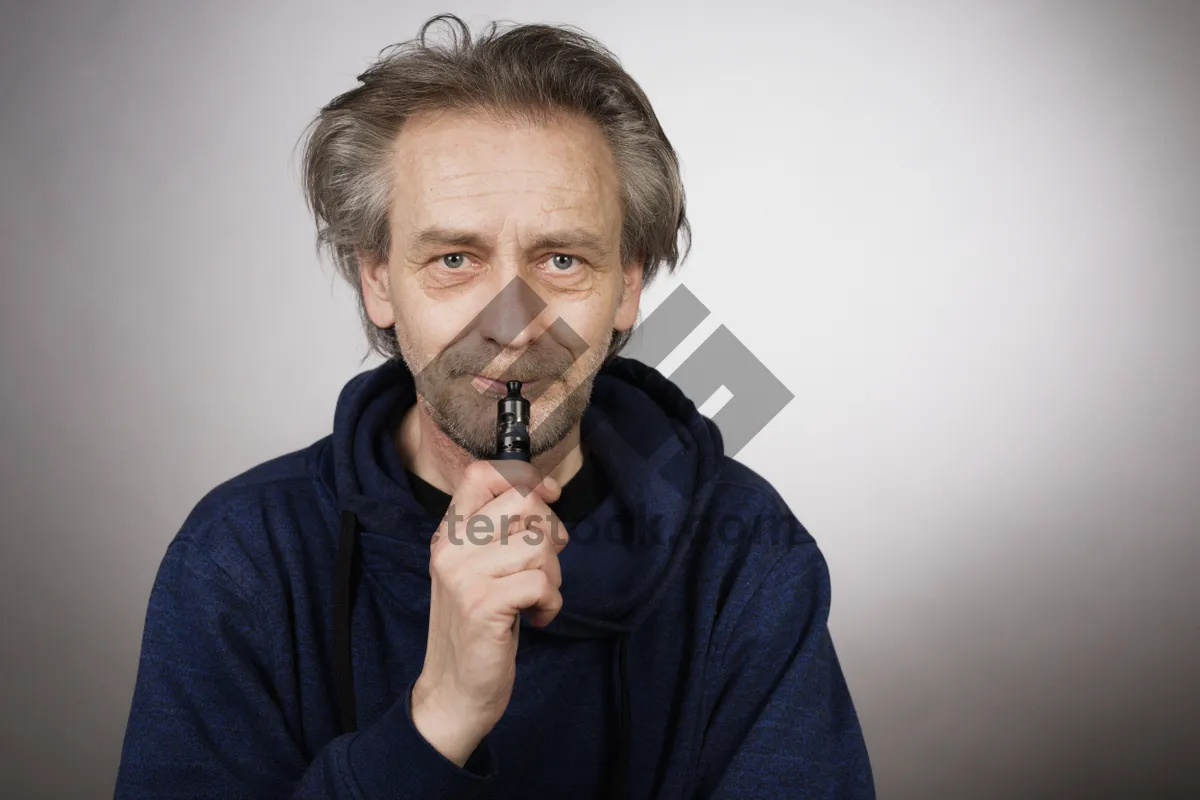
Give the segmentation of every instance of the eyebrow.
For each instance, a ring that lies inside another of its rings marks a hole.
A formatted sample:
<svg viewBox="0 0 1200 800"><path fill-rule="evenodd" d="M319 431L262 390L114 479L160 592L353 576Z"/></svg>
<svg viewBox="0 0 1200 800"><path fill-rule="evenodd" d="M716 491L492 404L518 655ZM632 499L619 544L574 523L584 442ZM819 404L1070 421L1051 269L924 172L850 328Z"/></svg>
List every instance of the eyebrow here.
<svg viewBox="0 0 1200 800"><path fill-rule="evenodd" d="M553 249L581 249L589 251L602 259L607 258L610 252L602 237L589 230L581 228L576 228L551 232L537 236L526 249L530 252ZM431 226L420 230L409 237L410 250L417 250L435 246L461 246L485 251L488 247L484 237L471 231L446 228L438 226Z"/></svg>

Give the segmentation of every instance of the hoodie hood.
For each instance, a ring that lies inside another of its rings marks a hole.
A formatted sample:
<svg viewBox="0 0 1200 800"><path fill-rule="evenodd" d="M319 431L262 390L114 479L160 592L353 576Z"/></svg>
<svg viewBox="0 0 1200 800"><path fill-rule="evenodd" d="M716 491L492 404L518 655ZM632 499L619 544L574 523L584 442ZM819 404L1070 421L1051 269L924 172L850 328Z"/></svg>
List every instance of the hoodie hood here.
<svg viewBox="0 0 1200 800"><path fill-rule="evenodd" d="M599 371L581 425L581 438L611 486L611 493L589 516L569 529L571 540L561 554L563 609L540 633L589 638L633 631L652 613L659 596L682 565L696 534L699 520L711 496L723 452L720 432L712 421L700 415L692 401L658 371L635 360L615 356ZM413 378L403 361L397 357L349 380L338 399L333 432L334 481L339 511L352 511L365 530L401 541L388 551L413 563L398 565L407 572L428 576L428 546L436 525L413 496L392 436L396 421L416 400Z"/></svg>

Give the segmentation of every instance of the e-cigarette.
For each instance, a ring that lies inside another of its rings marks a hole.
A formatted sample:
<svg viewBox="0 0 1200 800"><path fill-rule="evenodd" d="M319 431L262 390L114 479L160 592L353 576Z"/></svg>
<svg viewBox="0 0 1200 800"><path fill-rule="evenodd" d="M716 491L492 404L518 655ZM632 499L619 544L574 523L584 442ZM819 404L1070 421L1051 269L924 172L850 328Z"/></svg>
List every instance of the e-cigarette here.
<svg viewBox="0 0 1200 800"><path fill-rule="evenodd" d="M507 381L507 395L498 402L496 436L497 448L496 459L530 461L530 443L529 426L530 404L528 400L521 396L522 381Z"/></svg>

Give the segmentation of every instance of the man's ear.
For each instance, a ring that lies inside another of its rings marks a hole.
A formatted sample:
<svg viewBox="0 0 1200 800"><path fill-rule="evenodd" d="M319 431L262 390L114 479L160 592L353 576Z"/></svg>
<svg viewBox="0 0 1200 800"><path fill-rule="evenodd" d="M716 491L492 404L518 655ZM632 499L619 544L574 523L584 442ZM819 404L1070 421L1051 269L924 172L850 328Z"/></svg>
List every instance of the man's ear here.
<svg viewBox="0 0 1200 800"><path fill-rule="evenodd" d="M622 268L623 282L621 299L614 320L613 327L618 330L628 331L635 325L643 286L644 264L644 255L633 261L629 262Z"/></svg>
<svg viewBox="0 0 1200 800"><path fill-rule="evenodd" d="M365 308L372 323L381 328L391 328L395 323L395 315L390 296L390 275L387 260L375 254L356 248L355 253L358 262L362 295Z"/></svg>

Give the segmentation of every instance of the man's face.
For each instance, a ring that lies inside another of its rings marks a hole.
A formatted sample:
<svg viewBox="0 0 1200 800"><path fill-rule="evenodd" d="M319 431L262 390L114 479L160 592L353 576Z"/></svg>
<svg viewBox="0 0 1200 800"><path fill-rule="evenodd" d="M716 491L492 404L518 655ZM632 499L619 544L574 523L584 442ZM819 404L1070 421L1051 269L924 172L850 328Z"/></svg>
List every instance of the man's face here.
<svg viewBox="0 0 1200 800"><path fill-rule="evenodd" d="M641 263L620 263L622 213L616 164L599 129L589 120L565 116L544 127L498 121L484 114L445 113L411 118L397 138L393 159L393 196L390 219L391 250L384 264L363 259L363 291L369 317L378 326L394 326L403 357L415 376L419 398L440 429L475 458L492 458L495 448L496 404L510 378L526 382L523 394L531 400L531 449L536 456L558 444L584 414L596 372L604 361L613 329L627 330L634 324L641 287Z"/></svg>

